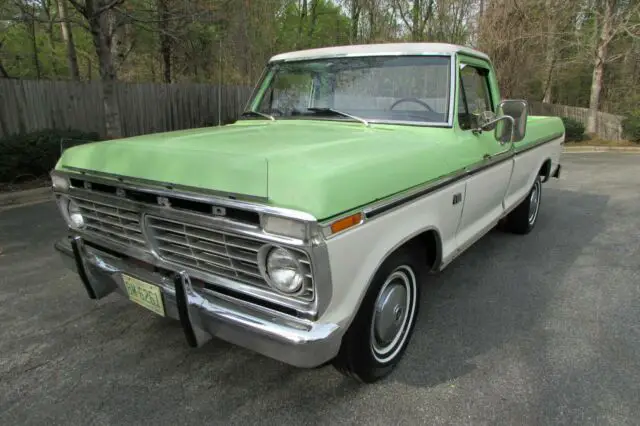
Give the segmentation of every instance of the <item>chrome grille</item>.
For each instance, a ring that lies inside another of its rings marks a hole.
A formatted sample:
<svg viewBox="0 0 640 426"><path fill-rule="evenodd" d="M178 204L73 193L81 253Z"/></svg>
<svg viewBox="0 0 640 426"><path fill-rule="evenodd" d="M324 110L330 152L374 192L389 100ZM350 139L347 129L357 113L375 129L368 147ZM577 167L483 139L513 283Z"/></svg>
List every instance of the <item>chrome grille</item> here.
<svg viewBox="0 0 640 426"><path fill-rule="evenodd" d="M87 200L78 198L74 198L80 209L86 225L86 232L129 246L144 248L147 246L142 231L140 220L140 214L132 208L126 208L118 207L100 202Z"/></svg>
<svg viewBox="0 0 640 426"><path fill-rule="evenodd" d="M214 229L175 221L157 217L147 216L147 223L149 231L149 237L159 256L168 261L178 265L194 268L199 270L268 289L270 288L260 273L257 253L263 242ZM303 290L299 297L309 301L313 299L313 289L311 267L306 254L296 251L305 273L305 281Z"/></svg>

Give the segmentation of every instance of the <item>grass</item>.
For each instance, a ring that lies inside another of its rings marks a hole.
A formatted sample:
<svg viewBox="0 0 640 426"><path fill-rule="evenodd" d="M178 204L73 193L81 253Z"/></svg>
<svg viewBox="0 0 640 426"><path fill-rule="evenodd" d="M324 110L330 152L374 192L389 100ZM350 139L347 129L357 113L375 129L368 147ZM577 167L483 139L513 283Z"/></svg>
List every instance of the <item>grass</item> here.
<svg viewBox="0 0 640 426"><path fill-rule="evenodd" d="M12 192L51 186L50 178L45 177L26 176L21 179L15 179L14 182L0 182L0 193Z"/></svg>
<svg viewBox="0 0 640 426"><path fill-rule="evenodd" d="M606 146L629 147L640 147L640 143L635 143L631 141L625 140L612 140L602 139L596 136L589 137L585 135L587 137L581 141L567 141L565 146L573 146L577 147L582 146Z"/></svg>

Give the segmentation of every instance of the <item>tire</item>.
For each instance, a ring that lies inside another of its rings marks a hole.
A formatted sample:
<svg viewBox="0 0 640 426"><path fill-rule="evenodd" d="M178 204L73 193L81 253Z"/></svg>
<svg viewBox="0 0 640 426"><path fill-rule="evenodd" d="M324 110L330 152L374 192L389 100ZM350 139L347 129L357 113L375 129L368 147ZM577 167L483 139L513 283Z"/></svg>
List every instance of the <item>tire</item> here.
<svg viewBox="0 0 640 426"><path fill-rule="evenodd" d="M420 296L420 283L426 272L425 258L420 251L410 251L408 247L400 249L389 257L381 266L375 276L350 327L345 334L338 354L333 361L334 367L343 374L354 378L364 383L372 383L389 375L400 361L410 341L418 317Z"/></svg>
<svg viewBox="0 0 640 426"><path fill-rule="evenodd" d="M524 235L530 233L534 228L538 218L542 191L542 183L541 176L537 176L531 189L527 196L508 216L505 224L508 231L517 234Z"/></svg>

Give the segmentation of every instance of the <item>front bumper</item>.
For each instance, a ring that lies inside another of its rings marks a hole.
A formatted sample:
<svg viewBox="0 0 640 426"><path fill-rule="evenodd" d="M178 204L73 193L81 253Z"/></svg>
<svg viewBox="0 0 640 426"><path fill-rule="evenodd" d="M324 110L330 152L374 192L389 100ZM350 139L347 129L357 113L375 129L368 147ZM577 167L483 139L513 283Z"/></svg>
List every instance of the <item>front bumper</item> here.
<svg viewBox="0 0 640 426"><path fill-rule="evenodd" d="M180 321L189 344L195 347L201 346L213 337L219 338L297 367L316 367L332 359L339 352L343 331L339 325L304 320L205 289L195 289L189 276L185 273L162 273L142 267L135 260L115 255L86 244L80 236L73 236L55 243L55 247L68 267L78 273L90 298L99 299L113 292L128 296L121 276L123 272L159 287L162 293L166 316Z"/></svg>

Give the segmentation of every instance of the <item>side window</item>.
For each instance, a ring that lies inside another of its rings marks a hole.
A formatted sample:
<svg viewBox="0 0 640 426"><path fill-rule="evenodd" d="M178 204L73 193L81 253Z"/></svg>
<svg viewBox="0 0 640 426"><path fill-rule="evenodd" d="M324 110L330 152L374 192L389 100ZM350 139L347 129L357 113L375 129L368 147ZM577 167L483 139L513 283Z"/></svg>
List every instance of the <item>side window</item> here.
<svg viewBox="0 0 640 426"><path fill-rule="evenodd" d="M460 73L460 87L458 103L458 117L461 129L466 130L477 127L478 123L478 119L483 112L489 111L493 111L489 89L487 73L480 69L470 66L465 66Z"/></svg>

